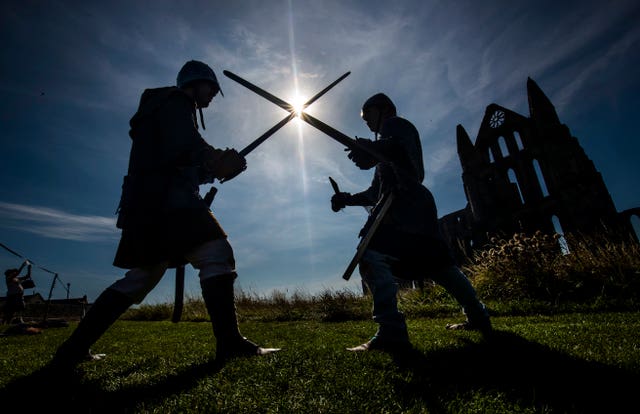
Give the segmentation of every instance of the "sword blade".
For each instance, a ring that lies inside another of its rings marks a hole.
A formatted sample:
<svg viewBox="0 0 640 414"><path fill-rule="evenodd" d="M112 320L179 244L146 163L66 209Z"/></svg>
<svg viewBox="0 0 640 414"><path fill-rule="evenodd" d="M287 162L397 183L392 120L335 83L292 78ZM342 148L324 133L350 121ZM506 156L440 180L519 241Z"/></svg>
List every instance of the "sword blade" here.
<svg viewBox="0 0 640 414"><path fill-rule="evenodd" d="M306 102L303 105L302 109L304 109L310 105L322 96L350 74L352 72L347 72L341 76L336 80L314 96Z"/></svg>
<svg viewBox="0 0 640 414"><path fill-rule="evenodd" d="M310 125L314 127L340 143L350 149L358 149L363 151L375 158L377 160L382 162L387 160L386 158L371 148L358 144L356 140L328 125L309 114L302 112L299 117Z"/></svg>
<svg viewBox="0 0 640 414"><path fill-rule="evenodd" d="M282 120L267 131L242 150L240 152L241 156L245 156L252 151L259 145L292 119L296 114L294 107L288 103L265 90L235 74L225 69L223 73L228 77L244 86L250 90L289 112L289 115ZM322 96L340 82L348 76L351 72L347 72L333 82L306 102L304 103L303 108L306 108ZM300 116L304 114L303 112Z"/></svg>
<svg viewBox="0 0 640 414"><path fill-rule="evenodd" d="M340 143L348 148L356 148L356 141L352 138L330 126L321 121L314 117L306 113L302 113L299 118L301 119Z"/></svg>
<svg viewBox="0 0 640 414"><path fill-rule="evenodd" d="M272 135L278 130L286 124L293 118L294 118L296 113L292 112L280 121L259 137L252 142L239 152L240 155L245 156L255 149L259 145Z"/></svg>
<svg viewBox="0 0 640 414"><path fill-rule="evenodd" d="M333 189L336 194L341 192L338 185L336 181L331 177L329 177L329 180Z"/></svg>
<svg viewBox="0 0 640 414"><path fill-rule="evenodd" d="M278 130L283 126L288 123L291 119L295 117L295 113L292 112L284 118L255 140L238 153L244 157L245 157L263 142L271 136ZM241 172L239 171L234 175L220 180L220 184L230 180L236 176Z"/></svg>
<svg viewBox="0 0 640 414"><path fill-rule="evenodd" d="M250 82L231 72L224 69L223 73L224 75L237 82L259 95L289 112L296 112L292 105L259 87Z"/></svg>
<svg viewBox="0 0 640 414"><path fill-rule="evenodd" d="M231 72L224 69L223 73L228 77L244 86L252 91L289 112L295 112L295 108L290 104L267 91ZM352 72L347 72L341 76L329 85L315 95L302 105L302 109L304 109L313 103L340 82L348 76Z"/></svg>

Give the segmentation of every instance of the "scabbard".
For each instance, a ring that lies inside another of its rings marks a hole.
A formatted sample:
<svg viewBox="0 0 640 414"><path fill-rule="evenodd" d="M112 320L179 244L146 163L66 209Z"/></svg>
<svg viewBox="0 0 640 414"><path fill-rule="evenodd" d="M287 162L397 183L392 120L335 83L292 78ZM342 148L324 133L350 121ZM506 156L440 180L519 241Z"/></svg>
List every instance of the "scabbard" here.
<svg viewBox="0 0 640 414"><path fill-rule="evenodd" d="M384 217L391 206L394 198L393 193L389 193L383 200L382 205L375 218L371 226L359 243L355 254L344 273L342 277L345 280L349 280L353 272L360 261L371 240Z"/></svg>
<svg viewBox="0 0 640 414"><path fill-rule="evenodd" d="M172 322L176 323L180 321L183 309L184 299L184 289L185 269L185 265L180 265L176 267L175 282L175 290L174 305L172 317Z"/></svg>

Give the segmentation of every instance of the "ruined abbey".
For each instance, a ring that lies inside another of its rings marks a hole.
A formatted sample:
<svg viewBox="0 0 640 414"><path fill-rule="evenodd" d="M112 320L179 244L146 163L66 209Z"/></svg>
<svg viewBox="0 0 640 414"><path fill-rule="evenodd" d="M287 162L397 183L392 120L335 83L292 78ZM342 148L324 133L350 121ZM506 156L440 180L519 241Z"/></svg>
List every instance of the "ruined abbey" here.
<svg viewBox="0 0 640 414"><path fill-rule="evenodd" d="M599 173L567 126L561 123L553 105L534 81L528 78L527 87L529 106L529 118L495 104L490 104L487 108L474 144L461 124L457 126L457 149L462 168L462 179L467 200L467 207L441 217L439 222L442 233L460 261L476 248L482 247L492 236L509 237L515 233L530 234L538 230L547 233L578 233L585 234L604 231L637 238L631 225L631 216L640 216L640 208L617 212L611 197Z"/></svg>

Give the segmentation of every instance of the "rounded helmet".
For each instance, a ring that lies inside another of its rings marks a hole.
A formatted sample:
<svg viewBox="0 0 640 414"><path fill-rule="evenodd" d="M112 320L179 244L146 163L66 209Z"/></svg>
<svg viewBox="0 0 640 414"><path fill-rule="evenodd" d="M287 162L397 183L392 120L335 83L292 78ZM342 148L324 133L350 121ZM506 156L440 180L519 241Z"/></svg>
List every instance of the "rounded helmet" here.
<svg viewBox="0 0 640 414"><path fill-rule="evenodd" d="M388 96L383 93L379 93L372 96L366 100L362 107L363 112L370 107L387 108L391 109L396 114L396 108L394 104Z"/></svg>
<svg viewBox="0 0 640 414"><path fill-rule="evenodd" d="M220 91L221 95L224 96L221 90L220 85L214 72L208 65L200 61L192 60L186 62L180 70L177 76L176 85L181 88L194 81L203 80L209 81L215 84Z"/></svg>
<svg viewBox="0 0 640 414"><path fill-rule="evenodd" d="M7 269L4 273L6 277L12 277L20 273L19 269L13 268L10 269Z"/></svg>

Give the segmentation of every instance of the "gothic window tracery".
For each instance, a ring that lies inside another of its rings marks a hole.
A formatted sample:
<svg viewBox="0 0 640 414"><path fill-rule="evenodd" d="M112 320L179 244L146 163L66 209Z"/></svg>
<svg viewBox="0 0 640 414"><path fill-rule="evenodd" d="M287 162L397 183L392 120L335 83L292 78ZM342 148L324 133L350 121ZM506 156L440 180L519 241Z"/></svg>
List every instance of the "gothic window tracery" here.
<svg viewBox="0 0 640 414"><path fill-rule="evenodd" d="M497 128L503 125L505 120L505 115L504 111L500 110L496 110L491 116L489 120L489 125L493 128Z"/></svg>

